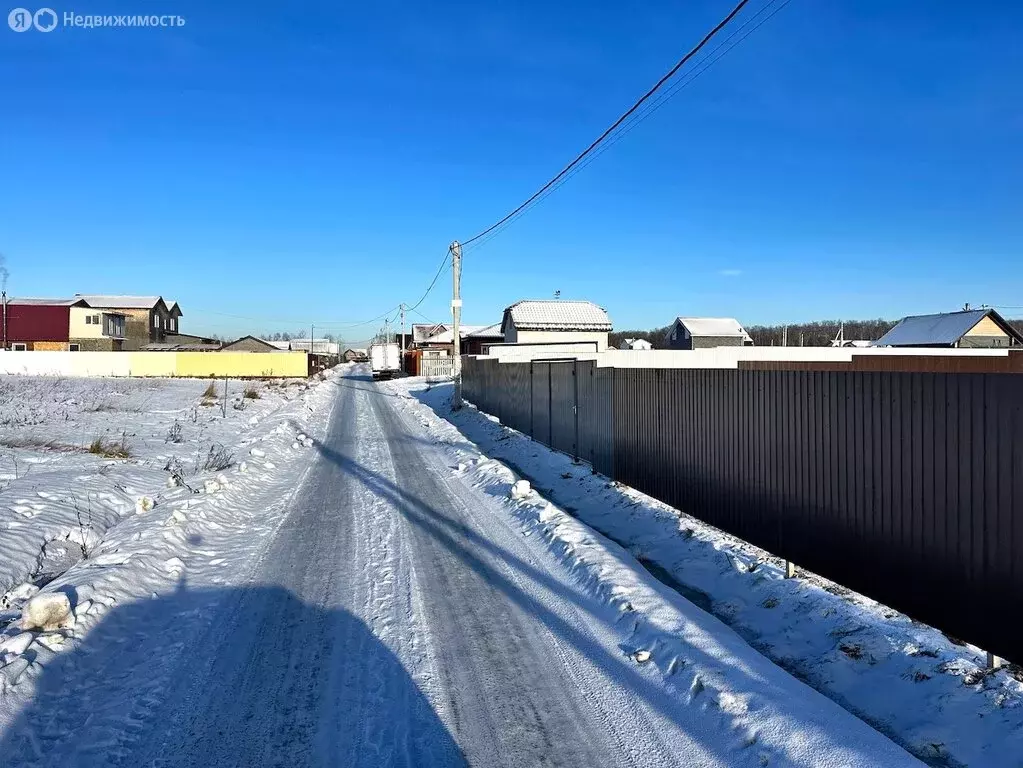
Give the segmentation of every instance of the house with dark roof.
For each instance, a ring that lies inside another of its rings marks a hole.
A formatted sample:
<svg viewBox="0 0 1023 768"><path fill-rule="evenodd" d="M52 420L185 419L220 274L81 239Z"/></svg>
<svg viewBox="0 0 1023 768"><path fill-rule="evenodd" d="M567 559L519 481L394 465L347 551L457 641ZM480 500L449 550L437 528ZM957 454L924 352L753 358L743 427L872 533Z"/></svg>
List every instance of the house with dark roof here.
<svg viewBox="0 0 1023 768"><path fill-rule="evenodd" d="M739 322L735 318L719 317L686 317L678 316L669 328L664 341L665 348L676 350L688 350L729 346L753 346L753 340Z"/></svg>
<svg viewBox="0 0 1023 768"><path fill-rule="evenodd" d="M501 327L504 342L508 344L546 344L580 342L595 342L599 351L604 351L608 345L608 335L613 328L606 310L589 301L553 299L549 300L525 300L517 302L505 309Z"/></svg>
<svg viewBox="0 0 1023 768"><path fill-rule="evenodd" d="M875 347L993 348L1023 348L1023 337L994 309L981 309L955 312L905 317L886 334L871 345Z"/></svg>
<svg viewBox="0 0 1023 768"><path fill-rule="evenodd" d="M167 334L179 334L179 319L183 314L177 302L168 303L160 296L96 295L76 294L74 298L83 300L93 309L122 314L125 318L122 346L123 350L137 350L147 345L167 343Z"/></svg>

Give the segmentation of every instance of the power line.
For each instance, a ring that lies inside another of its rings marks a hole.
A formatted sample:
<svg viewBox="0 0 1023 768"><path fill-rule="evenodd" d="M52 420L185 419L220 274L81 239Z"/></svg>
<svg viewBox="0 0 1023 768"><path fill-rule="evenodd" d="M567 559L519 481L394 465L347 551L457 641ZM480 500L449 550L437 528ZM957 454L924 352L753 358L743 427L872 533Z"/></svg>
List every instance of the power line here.
<svg viewBox="0 0 1023 768"><path fill-rule="evenodd" d="M749 0L739 0L738 4L730 11L728 15L706 34L698 44L681 58L666 74L594 141L551 179L526 200L504 217L489 227L462 242L463 247L483 237L499 227L528 206L556 183L577 165L633 114L695 55L746 6Z"/></svg>
<svg viewBox="0 0 1023 768"><path fill-rule="evenodd" d="M438 270L423 296L415 304L410 307L406 307L406 311L415 311L425 300L435 286L440 276L443 272L450 258L450 250L445 255Z"/></svg>
<svg viewBox="0 0 1023 768"><path fill-rule="evenodd" d="M420 317L425 320L429 323L435 325L441 324L427 317L422 313L416 310L411 310Z"/></svg>
<svg viewBox="0 0 1023 768"><path fill-rule="evenodd" d="M669 100L679 92L690 85L732 50L744 41L791 2L791 0L770 0L701 59L697 63L695 69L685 74L656 99L621 125L621 129L582 163L547 188L532 201L528 201L492 227L472 239L483 238L471 246L475 250L490 241L530 209L541 203L577 174L587 167L620 140L648 118ZM778 2L782 3L736 40L743 30L753 23L772 6ZM489 236L482 238L488 232Z"/></svg>

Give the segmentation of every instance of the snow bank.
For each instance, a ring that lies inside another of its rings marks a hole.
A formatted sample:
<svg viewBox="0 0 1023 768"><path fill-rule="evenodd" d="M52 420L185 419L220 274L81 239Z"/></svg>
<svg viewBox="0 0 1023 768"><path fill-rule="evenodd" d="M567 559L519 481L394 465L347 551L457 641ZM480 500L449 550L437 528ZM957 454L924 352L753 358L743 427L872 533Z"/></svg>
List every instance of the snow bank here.
<svg viewBox="0 0 1023 768"><path fill-rule="evenodd" d="M241 583L284 517L290 498L310 465L308 452L290 450L296 436L323 436L335 397L337 371L313 386L266 385L259 399L243 400L240 386L233 400L245 410L204 408L200 401L206 382L191 380L54 380L0 376L0 729L32 697L34 682L56 647L77 643L112 607L178 589L183 582L196 587ZM223 448L222 456L269 456L287 472L271 473L274 463L248 464L244 483L231 482L232 469L205 467L212 445ZM130 446L129 458L112 460L87 452L89 443L102 434ZM42 574L39 563L57 563ZM208 495L195 492L208 486L216 491ZM25 647L25 633L36 640Z"/></svg>

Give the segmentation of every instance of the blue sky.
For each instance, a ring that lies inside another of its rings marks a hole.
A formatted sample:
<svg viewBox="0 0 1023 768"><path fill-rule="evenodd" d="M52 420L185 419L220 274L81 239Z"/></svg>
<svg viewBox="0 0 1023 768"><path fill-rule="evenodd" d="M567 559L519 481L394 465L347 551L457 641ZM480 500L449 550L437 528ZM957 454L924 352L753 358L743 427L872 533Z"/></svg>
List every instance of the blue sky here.
<svg viewBox="0 0 1023 768"><path fill-rule="evenodd" d="M273 4L152 0L134 4L83 1L62 12L180 14L186 26L168 29L59 29L51 33L0 31L4 96L0 118L0 252L6 255L13 295L57 295L78 292L160 293L183 303L185 330L231 334L299 328L313 320L352 341L369 336L378 324L344 327L421 296L452 239L466 239L512 209L594 138L729 9L723 2L411 3L407 2ZM664 326L677 314L735 315L748 324L949 310L967 302L1023 305L1023 101L1023 8L1017 3L793 2L528 215L464 259L465 322L496 322L504 306L520 298L561 295L594 300L609 309L617 328ZM435 321L449 317L450 277L445 275L420 311Z"/></svg>

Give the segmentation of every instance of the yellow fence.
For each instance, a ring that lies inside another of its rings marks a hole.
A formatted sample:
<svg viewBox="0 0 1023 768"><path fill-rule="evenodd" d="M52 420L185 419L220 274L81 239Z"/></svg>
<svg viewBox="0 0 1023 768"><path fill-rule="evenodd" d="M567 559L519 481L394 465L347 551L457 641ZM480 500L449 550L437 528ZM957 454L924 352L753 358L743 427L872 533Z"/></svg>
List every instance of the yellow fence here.
<svg viewBox="0 0 1023 768"><path fill-rule="evenodd" d="M217 377L240 378L271 377L306 377L308 373L308 355L304 352L254 353L232 352L85 352L39 351L24 352L0 351L0 374L43 375L77 377L187 377L200 378Z"/></svg>

